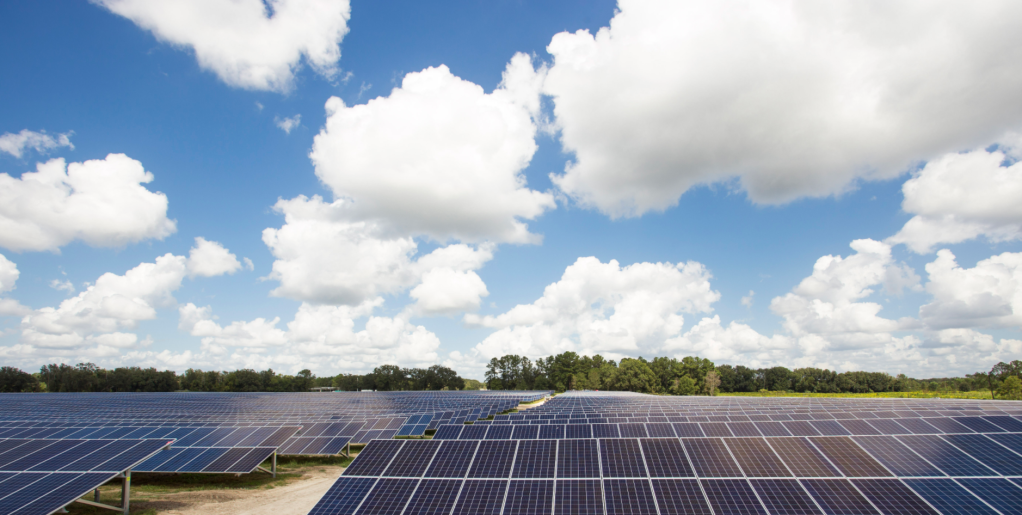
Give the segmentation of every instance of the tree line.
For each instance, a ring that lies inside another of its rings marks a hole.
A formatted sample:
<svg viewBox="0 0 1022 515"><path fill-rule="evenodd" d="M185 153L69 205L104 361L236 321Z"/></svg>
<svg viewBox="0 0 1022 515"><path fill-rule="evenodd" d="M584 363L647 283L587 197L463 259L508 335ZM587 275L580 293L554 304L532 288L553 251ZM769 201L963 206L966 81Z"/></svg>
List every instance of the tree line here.
<svg viewBox="0 0 1022 515"><path fill-rule="evenodd" d="M708 359L696 357L673 358L656 357L651 360L643 358L625 358L617 362L599 356L582 356L571 351L533 361L524 356L507 355L489 360L485 375L487 388L499 390L604 390L681 395L770 391L809 393L868 393L914 391L959 392L986 390L1000 391L1007 379L1022 377L1022 361L1000 362L989 372L978 372L961 377L917 379L902 374L895 376L881 372L852 371L840 373L826 369L773 367L755 369L739 365L716 365Z"/></svg>
<svg viewBox="0 0 1022 515"><path fill-rule="evenodd" d="M53 364L42 366L39 373L32 374L10 366L0 367L0 393L71 392L169 392L182 390L204 392L307 392L316 387L330 387L348 391L359 390L395 391L400 390L460 390L471 386L452 369L438 365L427 368L402 368L392 365L384 365L365 375L341 374L334 376L317 377L307 368L294 375L280 374L270 369L263 371L244 369L232 371L206 371L188 368L182 375L170 370L161 371L154 368L124 367L108 370L91 363L82 363L77 365ZM474 380L477 390L481 384Z"/></svg>

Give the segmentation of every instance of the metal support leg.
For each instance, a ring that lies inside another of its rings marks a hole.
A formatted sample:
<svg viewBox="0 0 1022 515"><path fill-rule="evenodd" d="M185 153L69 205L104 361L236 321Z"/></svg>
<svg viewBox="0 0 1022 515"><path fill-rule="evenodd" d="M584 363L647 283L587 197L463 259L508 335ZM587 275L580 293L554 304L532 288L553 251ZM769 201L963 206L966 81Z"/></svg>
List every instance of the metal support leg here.
<svg viewBox="0 0 1022 515"><path fill-rule="evenodd" d="M272 455L272 461L271 465L272 477L276 479L277 465L277 454L275 450Z"/></svg>
<svg viewBox="0 0 1022 515"><path fill-rule="evenodd" d="M98 503L99 501L100 503L100 489L98 488L96 488L94 492L94 501Z"/></svg>
<svg viewBox="0 0 1022 515"><path fill-rule="evenodd" d="M122 484L122 501L123 515L129 515L130 503L130 493L131 471L127 470L124 474L124 478Z"/></svg>

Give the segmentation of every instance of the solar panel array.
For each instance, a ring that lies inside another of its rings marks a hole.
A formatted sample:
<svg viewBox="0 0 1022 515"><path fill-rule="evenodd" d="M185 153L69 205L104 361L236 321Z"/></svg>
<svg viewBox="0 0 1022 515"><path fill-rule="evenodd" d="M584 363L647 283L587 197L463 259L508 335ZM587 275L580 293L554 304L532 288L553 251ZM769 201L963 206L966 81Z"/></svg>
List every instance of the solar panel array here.
<svg viewBox="0 0 1022 515"><path fill-rule="evenodd" d="M34 514L48 515L72 502L148 458L172 442L165 439L62 439L0 439L0 513L25 515Z"/></svg>
<svg viewBox="0 0 1022 515"><path fill-rule="evenodd" d="M459 423L487 418L516 407L519 402L541 399L547 392L343 392L290 394L240 393L16 394L0 395L0 438L115 438L170 437L178 439L174 447L224 447L253 449L270 445L247 437L290 427L301 428L286 439L273 444L281 455L336 454L349 443L365 443L373 439L420 435L444 423ZM210 441L200 444L188 443L193 436L210 432L216 435L241 435L245 430L251 433L240 438L225 436L217 443ZM199 465L201 460L186 465L189 470ZM203 459L215 455L211 450Z"/></svg>
<svg viewBox="0 0 1022 515"><path fill-rule="evenodd" d="M695 513L710 515L751 514L847 515L860 514L1022 514L1022 403L1002 401L665 397L612 394L571 394L559 396L536 408L470 425L441 425L433 440L375 441L368 445L310 513L317 514L440 514L644 514Z"/></svg>

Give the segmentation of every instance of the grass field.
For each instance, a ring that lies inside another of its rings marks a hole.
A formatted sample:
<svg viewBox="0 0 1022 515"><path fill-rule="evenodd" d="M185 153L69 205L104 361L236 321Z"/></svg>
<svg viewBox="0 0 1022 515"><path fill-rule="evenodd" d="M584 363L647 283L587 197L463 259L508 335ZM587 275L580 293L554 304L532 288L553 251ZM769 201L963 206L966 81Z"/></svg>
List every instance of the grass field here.
<svg viewBox="0 0 1022 515"><path fill-rule="evenodd" d="M927 391L905 392L859 393L797 393L780 391L778 392L762 392L720 393L719 396L762 397L806 397L837 398L932 398L955 399L983 399L988 400L992 397L989 391L958 392L941 392Z"/></svg>

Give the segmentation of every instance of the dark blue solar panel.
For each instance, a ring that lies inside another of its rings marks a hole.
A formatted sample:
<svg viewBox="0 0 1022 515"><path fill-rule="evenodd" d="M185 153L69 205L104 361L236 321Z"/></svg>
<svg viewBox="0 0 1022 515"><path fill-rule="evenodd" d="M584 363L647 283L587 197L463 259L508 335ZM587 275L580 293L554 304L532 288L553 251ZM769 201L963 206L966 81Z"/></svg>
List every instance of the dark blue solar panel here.
<svg viewBox="0 0 1022 515"><path fill-rule="evenodd" d="M383 515L400 514L409 500L419 481L418 479L381 478L367 496L358 510L359 515Z"/></svg>
<svg viewBox="0 0 1022 515"><path fill-rule="evenodd" d="M6 466L34 453L45 449L58 442L54 440L31 440L6 452L0 457L0 470L8 470Z"/></svg>
<svg viewBox="0 0 1022 515"><path fill-rule="evenodd" d="M900 436L899 439L914 451L947 474L954 476L983 476L994 475L993 471L967 455L944 440L937 436L929 435Z"/></svg>
<svg viewBox="0 0 1022 515"><path fill-rule="evenodd" d="M508 480L466 480L463 485L452 515L500 515L508 485Z"/></svg>
<svg viewBox="0 0 1022 515"><path fill-rule="evenodd" d="M462 484L462 480L427 479L421 481L404 512L404 515L448 515L453 507Z"/></svg>
<svg viewBox="0 0 1022 515"><path fill-rule="evenodd" d="M988 421L978 417L957 417L952 419L976 432L983 433L994 433L1005 432L1005 430L995 425Z"/></svg>
<svg viewBox="0 0 1022 515"><path fill-rule="evenodd" d="M509 477L517 442L508 440L481 440L469 473L469 478L505 478Z"/></svg>
<svg viewBox="0 0 1022 515"><path fill-rule="evenodd" d="M791 436L791 433L786 429L782 423L776 422L763 421L761 422L754 422L755 425L760 432L765 436Z"/></svg>
<svg viewBox="0 0 1022 515"><path fill-rule="evenodd" d="M174 472L206 451L208 449L200 448L186 448L182 449L174 449L180 452L152 471L167 472Z"/></svg>
<svg viewBox="0 0 1022 515"><path fill-rule="evenodd" d="M179 472L199 472L221 457L231 449L225 448L205 448L205 450L196 457L178 469Z"/></svg>
<svg viewBox="0 0 1022 515"><path fill-rule="evenodd" d="M676 436L672 426L668 423L647 423L646 428L649 436L656 438L673 438Z"/></svg>
<svg viewBox="0 0 1022 515"><path fill-rule="evenodd" d="M223 453L201 470L205 472L226 472L231 469L233 464L244 457L250 450L246 448L232 448L224 450L227 451Z"/></svg>
<svg viewBox="0 0 1022 515"><path fill-rule="evenodd" d="M860 436L852 438L886 467L898 476L943 476L944 474L919 456L895 438L890 436Z"/></svg>
<svg viewBox="0 0 1022 515"><path fill-rule="evenodd" d="M988 421L1005 430L1011 432L1022 433L1022 421L1008 416L992 416L988 417L983 417Z"/></svg>
<svg viewBox="0 0 1022 515"><path fill-rule="evenodd" d="M534 425L516 425L518 426L513 426L514 428L511 438L518 440L535 439L539 437L540 428L546 426Z"/></svg>
<svg viewBox="0 0 1022 515"><path fill-rule="evenodd" d="M166 446L167 442L160 440L128 440L138 443L135 446L101 464L94 467L90 471L119 472L128 469Z"/></svg>
<svg viewBox="0 0 1022 515"><path fill-rule="evenodd" d="M944 433L924 420L919 418L908 418L906 419L899 419L899 423L914 434L940 434Z"/></svg>
<svg viewBox="0 0 1022 515"><path fill-rule="evenodd" d="M846 420L840 420L837 422L851 434L856 435L878 435L882 434L881 432L864 420L852 419L848 419ZM775 435L779 437L784 435Z"/></svg>
<svg viewBox="0 0 1022 515"><path fill-rule="evenodd" d="M834 436L842 436L852 434L836 421L832 420L817 420L815 421L810 421L810 424L823 435Z"/></svg>
<svg viewBox="0 0 1022 515"><path fill-rule="evenodd" d="M426 440L408 440L400 450L382 476L403 477L421 477L429 465L441 443L440 441Z"/></svg>
<svg viewBox="0 0 1022 515"><path fill-rule="evenodd" d="M766 511L758 500L755 493L745 480L723 479L701 480L706 495L716 515L766 515Z"/></svg>
<svg viewBox="0 0 1022 515"><path fill-rule="evenodd" d="M547 480L511 480L505 502L504 513L519 515L549 515L552 509L554 488L554 482Z"/></svg>
<svg viewBox="0 0 1022 515"><path fill-rule="evenodd" d="M661 514L712 515L711 511L697 480L691 479L680 480L676 479L660 479L652 481L654 491L660 510Z"/></svg>
<svg viewBox="0 0 1022 515"><path fill-rule="evenodd" d="M912 434L914 433L894 420L890 419L874 419L867 422L881 433L887 435L893 435Z"/></svg>
<svg viewBox="0 0 1022 515"><path fill-rule="evenodd" d="M1002 475L1015 476L1022 475L1022 457L1010 452L1006 452L1004 448L998 445L985 436L977 434L973 435L945 435L943 438Z"/></svg>
<svg viewBox="0 0 1022 515"><path fill-rule="evenodd" d="M927 422L945 433L972 433L975 432L965 426L950 418L926 418Z"/></svg>
<svg viewBox="0 0 1022 515"><path fill-rule="evenodd" d="M848 480L814 479L803 479L801 481L805 488L828 515L865 515L874 514L879 515L877 511Z"/></svg>
<svg viewBox="0 0 1022 515"><path fill-rule="evenodd" d="M352 515L357 507L367 495L370 489L377 480L373 478L358 478L340 477L309 513L309 515Z"/></svg>
<svg viewBox="0 0 1022 515"><path fill-rule="evenodd" d="M739 477L743 476L742 472L731 456L730 452L720 439L682 439L683 443L695 469L697 475L701 477Z"/></svg>
<svg viewBox="0 0 1022 515"><path fill-rule="evenodd" d="M108 442L109 444L88 455L67 464L59 469L63 471L77 471L84 472L89 471L133 447L139 442L136 440L116 440Z"/></svg>
<svg viewBox="0 0 1022 515"><path fill-rule="evenodd" d="M460 441L452 440L443 442L425 475L427 477L437 477L460 478L465 476L478 445L478 441Z"/></svg>
<svg viewBox="0 0 1022 515"><path fill-rule="evenodd" d="M966 478L957 480L957 482L1004 514L1015 514L1022 513L1022 490L1006 479L994 478Z"/></svg>
<svg viewBox="0 0 1022 515"><path fill-rule="evenodd" d="M505 440L510 439L514 427L510 425L491 425L485 436L485 439L492 440Z"/></svg>
<svg viewBox="0 0 1022 515"><path fill-rule="evenodd" d="M588 424L568 424L566 427L566 434L565 438L571 439L578 438L593 438L592 426Z"/></svg>
<svg viewBox="0 0 1022 515"><path fill-rule="evenodd" d="M604 492L607 515L624 515L628 514L645 515L657 515L657 510L652 491L648 480L608 479L604 481Z"/></svg>
<svg viewBox="0 0 1022 515"><path fill-rule="evenodd" d="M1 467L0 470L19 471L31 470L44 462L50 462L51 468L42 468L38 470L52 471L60 468L53 465L56 463L69 463L79 458L82 454L69 454L67 453L86 441L82 440L58 440L38 451L11 462Z"/></svg>
<svg viewBox="0 0 1022 515"><path fill-rule="evenodd" d="M675 423L673 426L676 434L680 437L703 437L704 434L698 423Z"/></svg>
<svg viewBox="0 0 1022 515"><path fill-rule="evenodd" d="M561 439L565 438L565 425L557 424L539 425L540 430L538 438L543 439Z"/></svg>
<svg viewBox="0 0 1022 515"><path fill-rule="evenodd" d="M473 439L478 440L483 439L490 426L474 424L472 425L465 425L459 439Z"/></svg>
<svg viewBox="0 0 1022 515"><path fill-rule="evenodd" d="M640 441L650 477L691 477L695 475L685 455L684 449L678 439L645 439Z"/></svg>
<svg viewBox="0 0 1022 515"><path fill-rule="evenodd" d="M347 476L378 476L385 470L404 442L400 440L376 440L369 443L359 454L351 464L343 473Z"/></svg>
<svg viewBox="0 0 1022 515"><path fill-rule="evenodd" d="M638 441L634 439L605 439L600 441L600 451L603 477L627 478L632 477L648 477L644 464Z"/></svg>
<svg viewBox="0 0 1022 515"><path fill-rule="evenodd" d="M759 498L771 515L823 515L820 509L797 481L793 479L756 479L750 481Z"/></svg>
<svg viewBox="0 0 1022 515"><path fill-rule="evenodd" d="M82 474L59 474L66 476L61 484L28 504L13 512L14 515L45 514L51 513L74 501L86 493L105 483L111 478L111 474L99 473L84 473Z"/></svg>
<svg viewBox="0 0 1022 515"><path fill-rule="evenodd" d="M950 479L907 479L902 480L944 515L993 515L997 513L978 498Z"/></svg>
<svg viewBox="0 0 1022 515"><path fill-rule="evenodd" d="M524 440L519 443L511 478L553 478L556 460L557 440Z"/></svg>
<svg viewBox="0 0 1022 515"><path fill-rule="evenodd" d="M936 511L921 498L899 480L893 479L852 479L853 484L878 508L885 514L910 515L938 515Z"/></svg>
<svg viewBox="0 0 1022 515"><path fill-rule="evenodd" d="M620 435L617 424L592 424L593 438L618 438Z"/></svg>
<svg viewBox="0 0 1022 515"><path fill-rule="evenodd" d="M556 490L554 510L554 515L604 515L603 495L601 481L597 480L558 480L556 484Z"/></svg>
<svg viewBox="0 0 1022 515"><path fill-rule="evenodd" d="M448 425L440 425L433 437L433 439L457 439L465 426L461 425Z"/></svg>
<svg viewBox="0 0 1022 515"><path fill-rule="evenodd" d="M76 478L77 474L43 474L28 473L19 475L25 478L17 477L5 482L5 491L0 493L1 495L8 494L0 499L0 513L9 514L34 501L45 496L57 488ZM15 479L23 479L19 482L15 483Z"/></svg>
<svg viewBox="0 0 1022 515"><path fill-rule="evenodd" d="M563 440L559 442L557 469L557 478L600 478L600 470L597 446L597 441L592 439L586 440Z"/></svg>
<svg viewBox="0 0 1022 515"><path fill-rule="evenodd" d="M631 423L633 424L620 424L619 427L620 436L623 438L644 438L648 436L646 429L645 424Z"/></svg>

